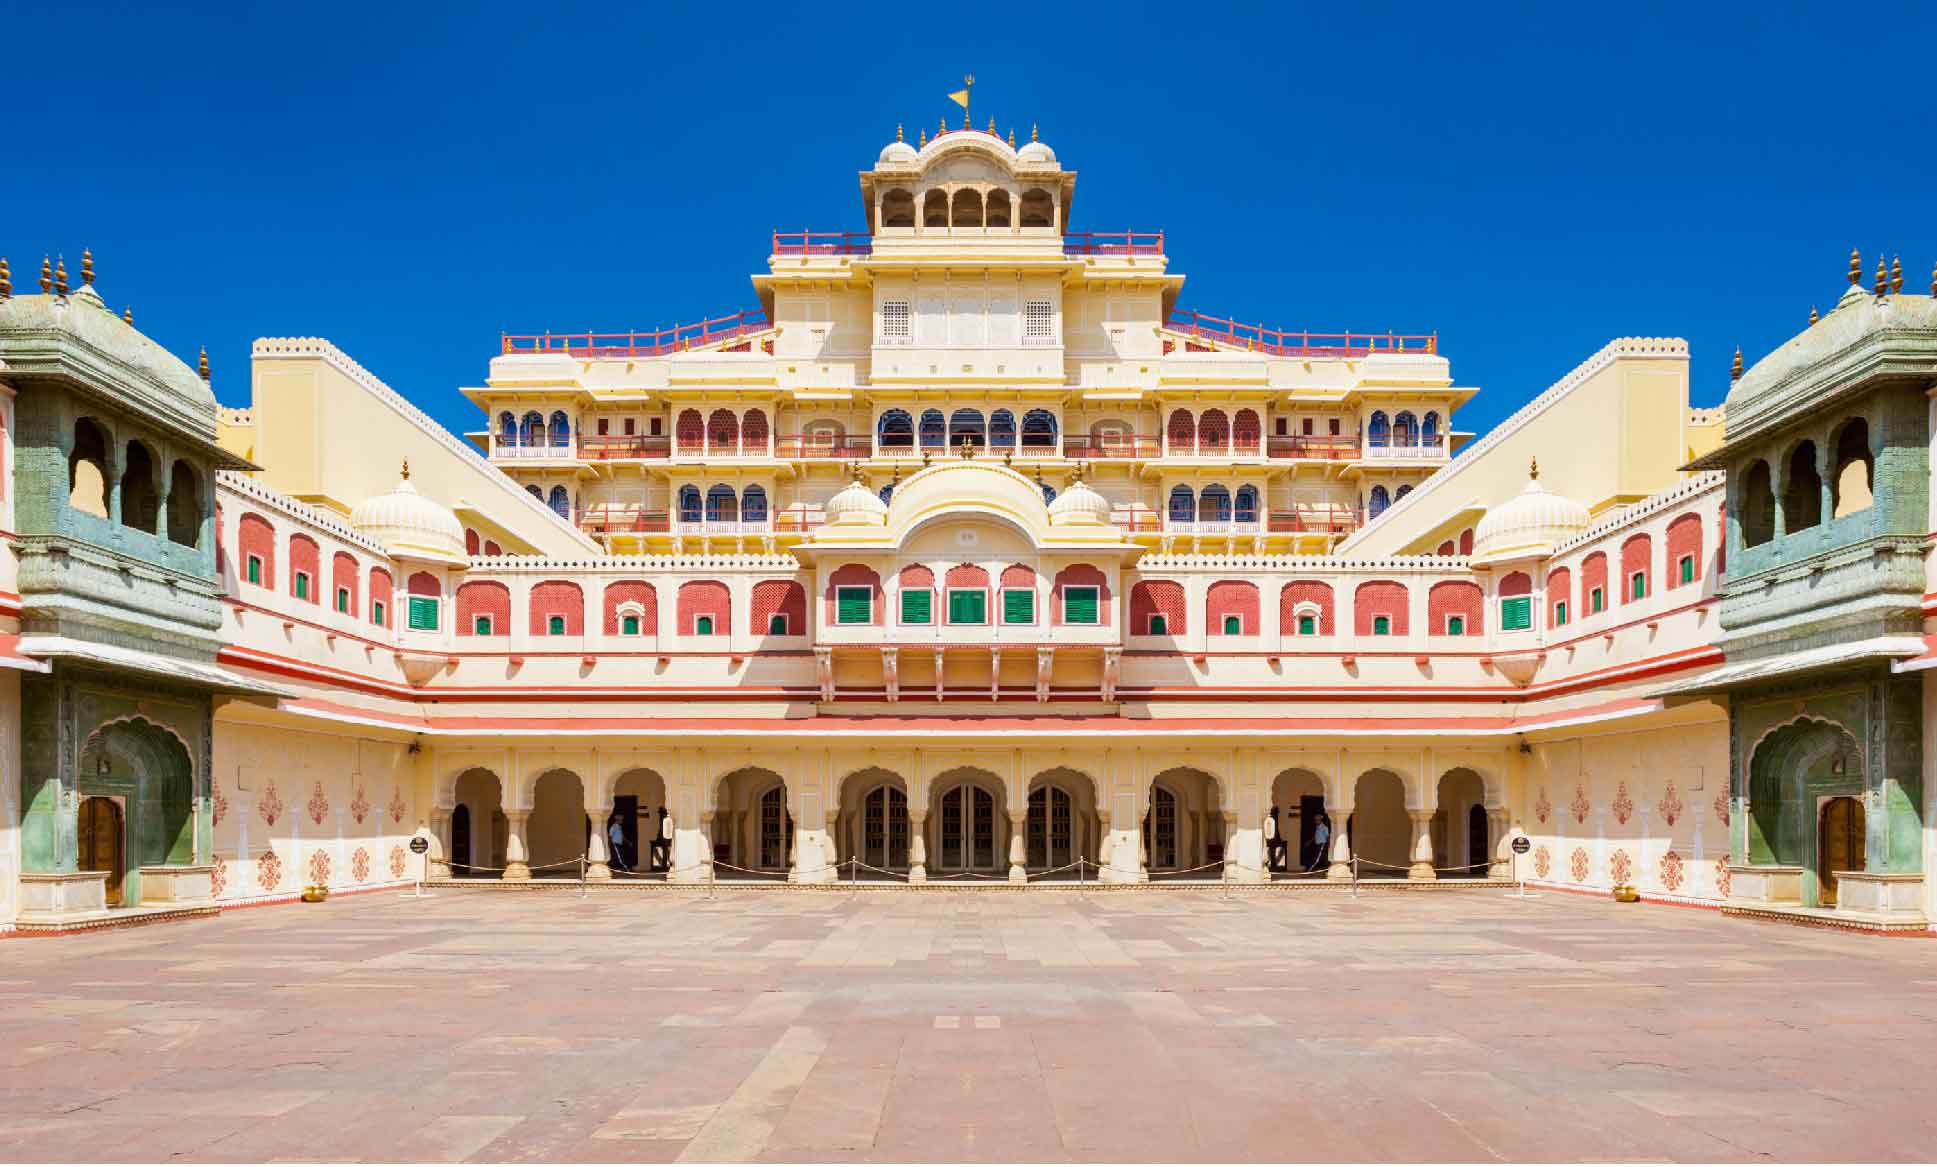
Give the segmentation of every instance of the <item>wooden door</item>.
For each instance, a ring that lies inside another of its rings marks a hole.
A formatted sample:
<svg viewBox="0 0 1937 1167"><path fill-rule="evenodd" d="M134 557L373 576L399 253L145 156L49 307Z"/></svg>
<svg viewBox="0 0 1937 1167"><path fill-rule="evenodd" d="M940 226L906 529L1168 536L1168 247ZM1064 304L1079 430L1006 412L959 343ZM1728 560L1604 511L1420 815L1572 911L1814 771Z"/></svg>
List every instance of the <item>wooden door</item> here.
<svg viewBox="0 0 1937 1167"><path fill-rule="evenodd" d="M1863 808L1858 798L1842 796L1828 799L1823 803L1819 817L1818 865L1819 905L1827 907L1837 904L1837 871L1855 871L1864 869L1865 827Z"/></svg>
<svg viewBox="0 0 1937 1167"><path fill-rule="evenodd" d="M109 906L121 906L123 902L124 840L123 818L120 806L110 797L90 796L83 799L79 809L77 837L78 864L79 870L107 872L106 901Z"/></svg>
<svg viewBox="0 0 1937 1167"><path fill-rule="evenodd" d="M1150 870L1169 869L1178 867L1178 821L1175 795L1165 787L1158 786L1153 789L1148 850Z"/></svg>

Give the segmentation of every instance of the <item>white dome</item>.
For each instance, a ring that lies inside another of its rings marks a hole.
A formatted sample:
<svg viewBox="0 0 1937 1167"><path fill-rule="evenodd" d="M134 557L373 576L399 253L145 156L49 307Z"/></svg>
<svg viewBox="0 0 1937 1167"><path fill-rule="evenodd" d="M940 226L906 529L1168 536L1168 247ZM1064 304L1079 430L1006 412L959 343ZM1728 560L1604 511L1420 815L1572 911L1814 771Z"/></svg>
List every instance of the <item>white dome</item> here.
<svg viewBox="0 0 1937 1167"><path fill-rule="evenodd" d="M400 557L430 560L448 563L463 563L468 561L463 527L452 511L419 493L409 480L409 469L406 461L399 483L391 492L365 500L352 509L350 520L354 527L385 545L392 553Z"/></svg>
<svg viewBox="0 0 1937 1167"><path fill-rule="evenodd" d="M1051 525L1062 525L1074 523L1093 523L1108 524L1111 518L1112 504L1104 497L1078 479L1047 505Z"/></svg>
<svg viewBox="0 0 1937 1167"><path fill-rule="evenodd" d="M878 164L914 164L918 162L918 153L914 147L898 139L883 148L878 159Z"/></svg>
<svg viewBox="0 0 1937 1167"><path fill-rule="evenodd" d="M1019 149L1017 155L1018 163L1033 163L1054 165L1058 162L1056 156L1047 144L1033 139Z"/></svg>
<svg viewBox="0 0 1937 1167"><path fill-rule="evenodd" d="M858 477L830 498L823 507L826 523L834 523L880 525L885 524L888 506Z"/></svg>
<svg viewBox="0 0 1937 1167"><path fill-rule="evenodd" d="M1585 530L1589 523L1588 508L1573 499L1546 491L1539 483L1537 463L1530 469L1530 480L1520 493L1488 510L1477 525L1471 561L1475 566L1550 555L1556 546Z"/></svg>

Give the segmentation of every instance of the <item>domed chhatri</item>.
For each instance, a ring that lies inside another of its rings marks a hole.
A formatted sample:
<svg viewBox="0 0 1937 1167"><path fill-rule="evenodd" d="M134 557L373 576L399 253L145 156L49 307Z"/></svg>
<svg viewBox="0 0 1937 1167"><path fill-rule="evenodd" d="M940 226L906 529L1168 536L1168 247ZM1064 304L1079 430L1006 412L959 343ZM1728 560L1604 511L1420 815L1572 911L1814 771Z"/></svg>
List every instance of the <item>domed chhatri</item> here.
<svg viewBox="0 0 1937 1167"><path fill-rule="evenodd" d="M382 543L397 557L460 565L468 562L463 526L451 510L419 493L410 480L409 463L404 461L398 484L392 491L363 501L353 508L350 518L353 527Z"/></svg>
<svg viewBox="0 0 1937 1167"><path fill-rule="evenodd" d="M830 498L822 507L826 523L849 526L862 525L879 526L885 524L889 506L866 486L857 467L853 480Z"/></svg>
<svg viewBox="0 0 1937 1167"><path fill-rule="evenodd" d="M1586 506L1572 499L1548 491L1539 483L1537 460L1530 465L1528 483L1517 495L1489 509L1477 525L1471 563L1479 566L1549 556L1557 546L1585 530L1591 520Z"/></svg>
<svg viewBox="0 0 1937 1167"><path fill-rule="evenodd" d="M1047 506L1051 525L1060 526L1075 524L1110 524L1112 508L1109 500L1091 488L1079 476Z"/></svg>

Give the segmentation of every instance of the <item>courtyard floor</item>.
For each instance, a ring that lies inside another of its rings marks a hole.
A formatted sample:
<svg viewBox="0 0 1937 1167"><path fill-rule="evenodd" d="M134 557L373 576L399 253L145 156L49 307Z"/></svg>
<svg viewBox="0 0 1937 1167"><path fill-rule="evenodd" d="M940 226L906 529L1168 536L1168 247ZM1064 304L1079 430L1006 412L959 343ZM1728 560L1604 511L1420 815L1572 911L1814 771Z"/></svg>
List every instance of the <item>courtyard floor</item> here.
<svg viewBox="0 0 1937 1167"><path fill-rule="evenodd" d="M1717 913L1550 894L1525 902L1474 890L1363 895L1192 892L912 894L771 893L606 895L445 891L422 901L385 893L93 935L0 942L0 1160L1211 1160L1928 1159L1937 1145L1937 945L1723 919Z"/></svg>

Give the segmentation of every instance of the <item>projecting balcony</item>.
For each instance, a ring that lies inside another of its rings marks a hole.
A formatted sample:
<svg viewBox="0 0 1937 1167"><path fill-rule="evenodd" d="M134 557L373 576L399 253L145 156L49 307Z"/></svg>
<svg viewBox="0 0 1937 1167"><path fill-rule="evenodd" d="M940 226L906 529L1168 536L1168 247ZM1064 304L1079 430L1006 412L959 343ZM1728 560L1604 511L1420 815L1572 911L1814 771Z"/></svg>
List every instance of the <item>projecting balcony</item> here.
<svg viewBox="0 0 1937 1167"><path fill-rule="evenodd" d="M772 254L778 256L868 256L874 253L875 239L870 233L816 231L772 232ZM1072 232L1061 236L1061 250L1068 256L1161 256L1165 254L1165 232L1120 232ZM979 217L970 226L914 228L902 230L893 237L916 243L928 237L951 239L1029 240L1039 233L1039 229L983 225Z"/></svg>
<svg viewBox="0 0 1937 1167"><path fill-rule="evenodd" d="M703 536L760 536L803 533L822 525L825 518L818 507L796 507L755 517L729 517L722 513L711 515L680 515L667 510L637 508L616 504L597 504L579 508L575 518L580 528L589 534L645 534Z"/></svg>
<svg viewBox="0 0 1937 1167"><path fill-rule="evenodd" d="M671 439L664 436L622 436L598 435L581 437L579 445L581 458L592 461L637 460L662 460L671 456Z"/></svg>
<svg viewBox="0 0 1937 1167"><path fill-rule="evenodd" d="M873 455L874 444L871 438L828 435L807 434L803 435L778 435L775 439L775 456L785 459L814 460L856 460L867 459Z"/></svg>
<svg viewBox="0 0 1937 1167"><path fill-rule="evenodd" d="M525 445L508 444L501 440L491 449L491 457L495 460L529 461L534 460L559 461L575 461L579 456L572 445L568 442Z"/></svg>
<svg viewBox="0 0 1937 1167"><path fill-rule="evenodd" d="M1063 453L1066 458L1091 461L1150 459L1163 455L1163 440L1157 435L1097 435L1069 437L1063 439Z"/></svg>
<svg viewBox="0 0 1937 1167"><path fill-rule="evenodd" d="M1445 461L1448 456L1448 446L1444 435L1423 435L1411 441L1397 437L1386 439L1373 438L1366 442L1361 457L1367 460L1390 461Z"/></svg>
<svg viewBox="0 0 1937 1167"><path fill-rule="evenodd" d="M1267 438L1267 455L1273 459L1336 461L1349 461L1359 457L1359 443L1355 437L1337 436L1290 435Z"/></svg>
<svg viewBox="0 0 1937 1167"><path fill-rule="evenodd" d="M1261 324L1249 324L1178 309L1172 313L1165 325L1167 330L1221 345L1274 356L1309 358L1356 359L1378 354L1436 355L1436 334L1359 333L1325 333L1271 329ZM1208 349L1194 350L1187 345L1185 351L1212 351Z"/></svg>

